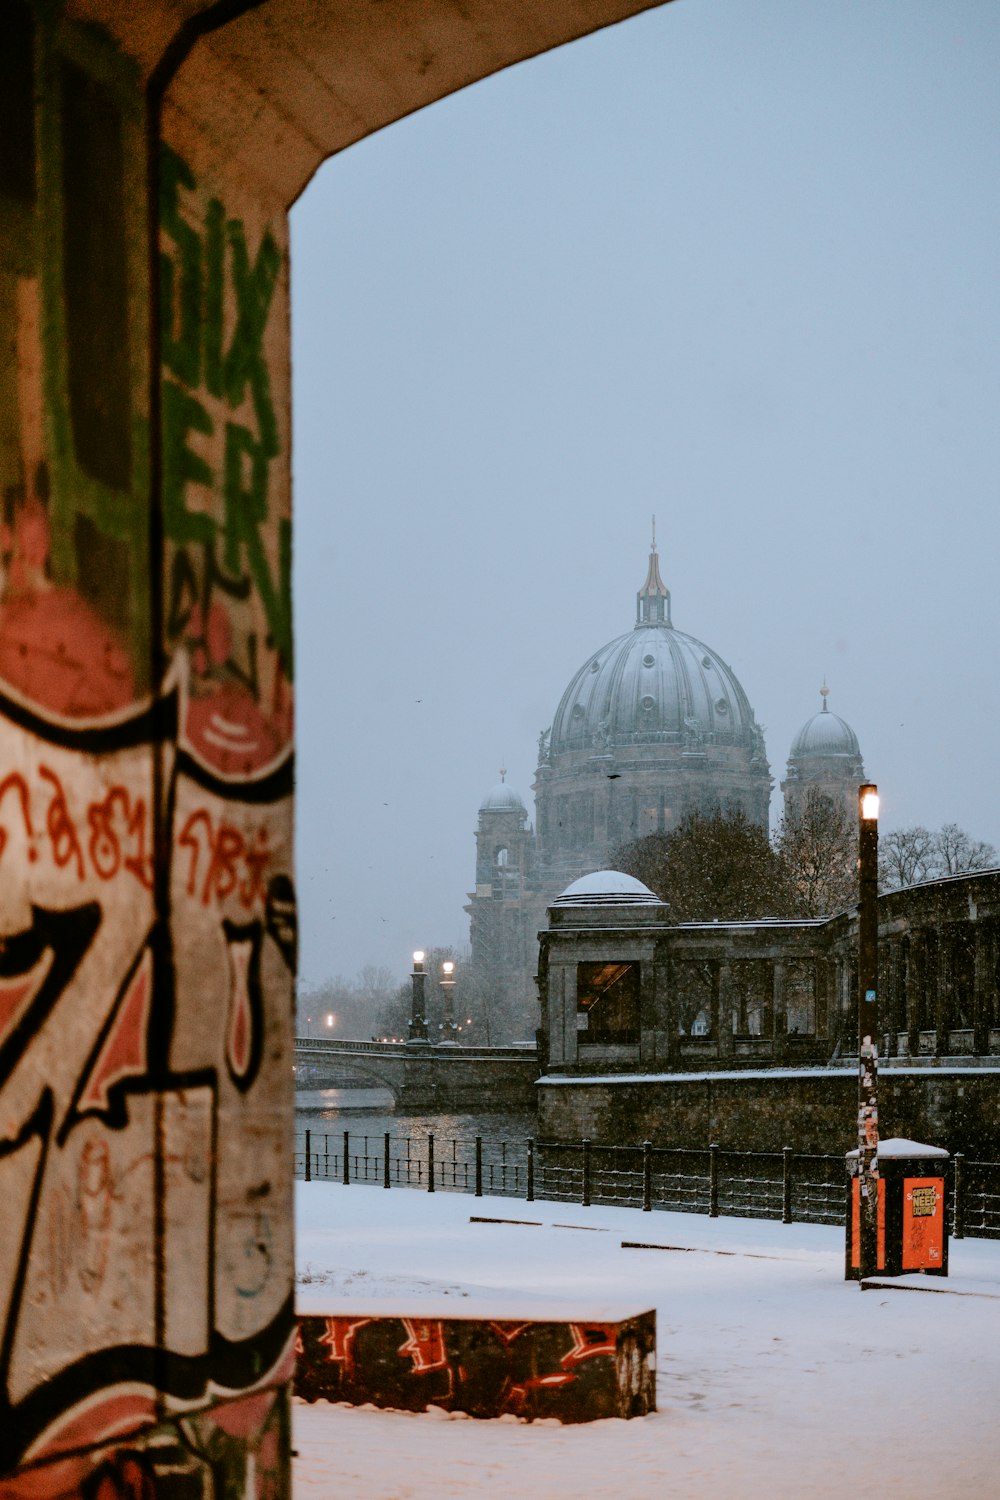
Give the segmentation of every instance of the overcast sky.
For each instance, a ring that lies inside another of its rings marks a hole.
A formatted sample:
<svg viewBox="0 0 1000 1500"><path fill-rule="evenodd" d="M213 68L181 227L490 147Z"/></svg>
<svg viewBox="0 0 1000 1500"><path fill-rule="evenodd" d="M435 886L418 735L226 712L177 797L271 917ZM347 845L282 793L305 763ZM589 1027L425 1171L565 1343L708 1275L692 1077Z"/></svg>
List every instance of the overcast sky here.
<svg viewBox="0 0 1000 1500"><path fill-rule="evenodd" d="M954 821L1000 846L997 782L1000 428L1000 5L984 0L680 0L512 69L402 121L325 164L292 214L298 747L298 871L304 983L378 963L404 974L413 947L465 942L478 806L503 765L530 808L537 742L574 670L599 646L632 626L654 512L675 625L713 646L735 670L763 727L775 783L826 674L832 708L852 724L883 797L883 827Z"/></svg>

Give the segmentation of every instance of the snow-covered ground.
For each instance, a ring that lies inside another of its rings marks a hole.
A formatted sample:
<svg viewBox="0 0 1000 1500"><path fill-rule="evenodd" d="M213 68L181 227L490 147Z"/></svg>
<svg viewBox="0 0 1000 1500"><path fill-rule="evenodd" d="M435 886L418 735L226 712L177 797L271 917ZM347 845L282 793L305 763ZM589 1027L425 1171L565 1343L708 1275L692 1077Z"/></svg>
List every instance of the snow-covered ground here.
<svg viewBox="0 0 1000 1500"><path fill-rule="evenodd" d="M944 1295L893 1289L865 1291L843 1280L843 1233L825 1227L539 1203L316 1183L299 1185L297 1200L299 1291L302 1310L345 1310L344 1299L379 1300L399 1314L454 1298L458 1315L483 1304L576 1302L585 1307L625 1300L637 1310L657 1307L657 1413L647 1418L573 1426L502 1419L483 1422L434 1411L419 1415L295 1401L295 1500L435 1500L455 1496L523 1496L528 1500L612 1497L636 1500L841 1500L846 1496L940 1500L996 1500L1000 1495L1000 1242L952 1241L950 1281L923 1279ZM473 1223L470 1215L541 1221L535 1225ZM622 1240L653 1242L673 1249L624 1249Z"/></svg>

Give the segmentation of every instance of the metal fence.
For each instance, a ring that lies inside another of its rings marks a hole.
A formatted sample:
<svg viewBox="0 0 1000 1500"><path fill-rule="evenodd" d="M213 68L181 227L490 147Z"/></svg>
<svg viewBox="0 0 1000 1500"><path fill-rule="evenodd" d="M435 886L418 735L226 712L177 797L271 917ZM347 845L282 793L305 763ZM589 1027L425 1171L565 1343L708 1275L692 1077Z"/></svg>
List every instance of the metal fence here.
<svg viewBox="0 0 1000 1500"><path fill-rule="evenodd" d="M475 1138L372 1136L350 1132L324 1133L307 1130L296 1137L295 1175L305 1181L322 1180L516 1198L685 1212L843 1225L846 1201L844 1156L795 1153L789 1146L780 1152L731 1152L714 1145L706 1149L666 1148L650 1144L606 1146L591 1142L499 1141ZM1000 1238L1000 1163L972 1161L957 1153L949 1165L949 1198L954 1236Z"/></svg>

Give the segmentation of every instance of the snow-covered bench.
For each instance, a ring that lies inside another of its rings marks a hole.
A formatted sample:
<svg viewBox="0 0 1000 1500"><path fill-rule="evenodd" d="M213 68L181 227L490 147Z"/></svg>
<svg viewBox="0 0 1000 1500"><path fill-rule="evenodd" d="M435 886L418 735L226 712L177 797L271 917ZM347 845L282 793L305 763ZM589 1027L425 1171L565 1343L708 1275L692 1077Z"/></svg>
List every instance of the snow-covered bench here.
<svg viewBox="0 0 1000 1500"><path fill-rule="evenodd" d="M346 1299L305 1288L299 1290L296 1392L307 1400L323 1399L419 1411L432 1406L483 1417L555 1418L566 1423L643 1415L655 1409L656 1313L621 1304L597 1306L546 1299L490 1302L472 1297L442 1296L411 1298Z"/></svg>

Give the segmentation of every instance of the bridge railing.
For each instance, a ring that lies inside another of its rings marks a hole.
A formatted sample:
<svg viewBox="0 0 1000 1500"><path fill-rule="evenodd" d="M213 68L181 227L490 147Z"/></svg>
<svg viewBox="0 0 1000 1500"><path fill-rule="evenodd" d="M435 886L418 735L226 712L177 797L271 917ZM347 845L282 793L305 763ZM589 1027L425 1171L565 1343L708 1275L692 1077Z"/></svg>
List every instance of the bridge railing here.
<svg viewBox="0 0 1000 1500"><path fill-rule="evenodd" d="M706 1149L656 1147L649 1142L619 1146L537 1140L504 1141L473 1137L400 1136L306 1130L295 1137L295 1176L303 1180L366 1184L571 1203L616 1205L641 1209L777 1219L787 1222L843 1224L846 1205L844 1156L795 1153L789 1146L780 1152L731 1152L712 1146ZM954 1235L1000 1239L1000 1162L968 1161L958 1153L949 1165L949 1200Z"/></svg>
<svg viewBox="0 0 1000 1500"><path fill-rule="evenodd" d="M532 1046L494 1046L431 1042L419 1051L406 1041L344 1040L327 1037L295 1037L294 1053L373 1054L396 1058L405 1057L433 1056L435 1061L465 1061L484 1058L494 1061L536 1061L537 1049Z"/></svg>

